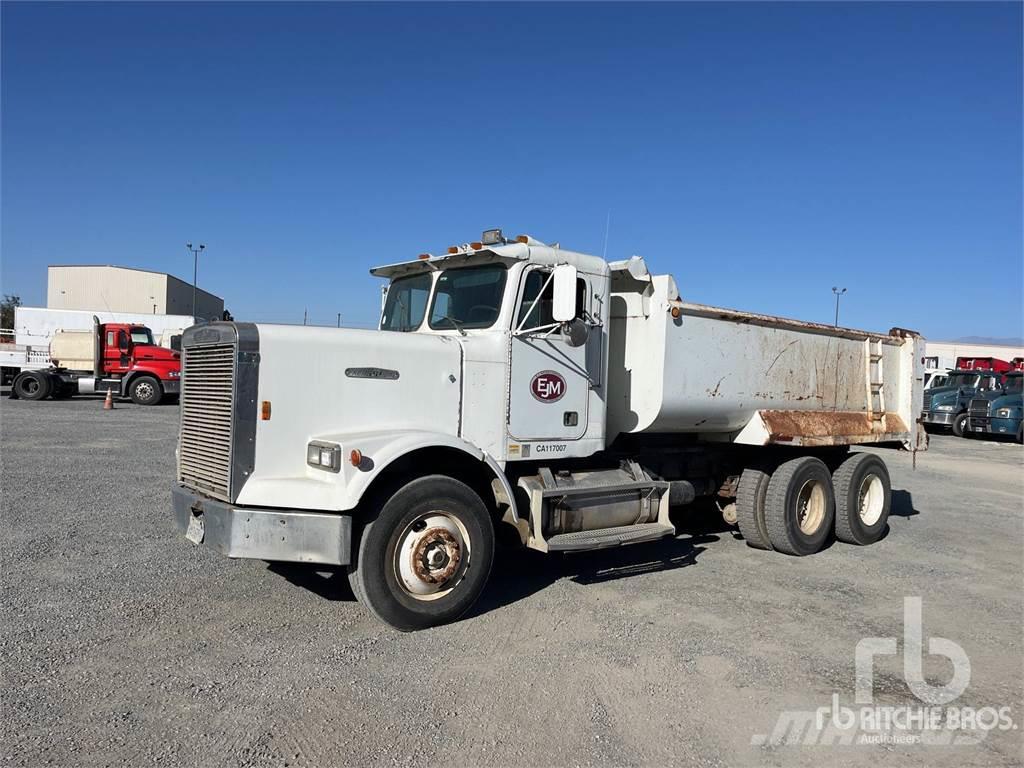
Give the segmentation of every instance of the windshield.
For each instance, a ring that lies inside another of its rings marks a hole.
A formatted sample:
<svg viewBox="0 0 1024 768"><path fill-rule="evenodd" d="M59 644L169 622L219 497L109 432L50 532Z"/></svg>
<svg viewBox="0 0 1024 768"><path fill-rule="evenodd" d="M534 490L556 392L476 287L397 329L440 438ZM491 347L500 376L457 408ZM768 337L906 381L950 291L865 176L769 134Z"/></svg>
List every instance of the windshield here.
<svg viewBox="0 0 1024 768"><path fill-rule="evenodd" d="M435 329L488 328L498 319L506 277L506 268L501 265L487 265L447 270L438 277L430 314L430 327Z"/></svg>
<svg viewBox="0 0 1024 768"><path fill-rule="evenodd" d="M948 376L944 375L936 375L929 381L928 388L936 388L941 387L946 385L948 380Z"/></svg>
<svg viewBox="0 0 1024 768"><path fill-rule="evenodd" d="M386 330L406 332L416 330L421 324L425 313L431 285L431 278L428 273L395 279L389 287L380 325L381 330Z"/></svg>
<svg viewBox="0 0 1024 768"><path fill-rule="evenodd" d="M978 381L979 375L977 374L955 374L950 376L947 382L947 386L954 387L974 387Z"/></svg>
<svg viewBox="0 0 1024 768"><path fill-rule="evenodd" d="M1012 376L1006 378L1004 389L1007 394L1021 394L1024 390L1024 376Z"/></svg>
<svg viewBox="0 0 1024 768"><path fill-rule="evenodd" d="M133 327L130 332L131 340L133 344L153 345L154 344L151 332L148 328L142 327Z"/></svg>

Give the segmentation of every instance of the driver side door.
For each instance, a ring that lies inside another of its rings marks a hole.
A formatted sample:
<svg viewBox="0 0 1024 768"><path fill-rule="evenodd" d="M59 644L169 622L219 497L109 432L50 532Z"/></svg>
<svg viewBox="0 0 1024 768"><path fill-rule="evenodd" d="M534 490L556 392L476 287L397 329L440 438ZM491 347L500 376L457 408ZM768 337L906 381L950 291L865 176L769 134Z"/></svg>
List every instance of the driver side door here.
<svg viewBox="0 0 1024 768"><path fill-rule="evenodd" d="M510 438L520 441L572 441L584 436L587 428L587 412L591 382L587 369L587 344L573 347L552 318L554 290L551 269L533 266L524 272L521 279L512 326L508 431ZM587 275L579 274L577 280L577 318L584 315L586 301L589 296Z"/></svg>

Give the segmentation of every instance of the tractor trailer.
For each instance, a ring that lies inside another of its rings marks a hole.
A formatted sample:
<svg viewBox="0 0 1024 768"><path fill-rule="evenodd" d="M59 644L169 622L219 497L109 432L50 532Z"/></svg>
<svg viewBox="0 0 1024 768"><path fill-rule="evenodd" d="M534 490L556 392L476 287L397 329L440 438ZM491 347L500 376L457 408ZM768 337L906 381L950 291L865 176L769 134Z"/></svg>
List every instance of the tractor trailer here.
<svg viewBox="0 0 1024 768"><path fill-rule="evenodd" d="M94 317L92 331L61 330L54 332L46 349L7 346L11 349L0 349L0 360L4 368L14 370L10 398L36 401L48 398L63 399L76 395L109 392L113 395L127 396L139 405L155 405L165 398L177 396L180 390L180 353L155 344L151 330L145 325L122 323L101 323Z"/></svg>
<svg viewBox="0 0 1024 768"><path fill-rule="evenodd" d="M577 552L657 540L676 533L668 509L711 498L752 547L798 556L815 554L832 537L851 544L870 545L883 535L890 507L890 484L885 462L874 452L850 452L854 444L924 450L928 438L915 421L922 405L923 340L908 330L873 333L683 302L673 277L651 274L640 257L612 263L523 236L510 240L492 229L479 241L370 270L388 281L378 331L217 322L187 329L182 338L183 369L177 475L172 487L173 520L181 534L228 557L335 565L345 568L356 597L379 619L405 632L454 620L470 608L488 580L498 531L539 552Z"/></svg>

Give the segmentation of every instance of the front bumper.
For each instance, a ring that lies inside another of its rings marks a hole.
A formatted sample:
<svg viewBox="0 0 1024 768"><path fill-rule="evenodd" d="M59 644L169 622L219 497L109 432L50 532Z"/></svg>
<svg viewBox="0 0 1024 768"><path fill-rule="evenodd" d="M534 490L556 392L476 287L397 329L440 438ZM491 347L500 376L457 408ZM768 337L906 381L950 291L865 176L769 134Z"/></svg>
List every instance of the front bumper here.
<svg viewBox="0 0 1024 768"><path fill-rule="evenodd" d="M951 426L959 414L951 411L947 412L943 411L930 411L922 413L922 419L923 423L933 425Z"/></svg>
<svg viewBox="0 0 1024 768"><path fill-rule="evenodd" d="M1019 419L990 417L984 419L978 418L970 420L968 425L969 431L980 433L997 434L1003 434L1012 436L1016 436L1021 424Z"/></svg>
<svg viewBox="0 0 1024 768"><path fill-rule="evenodd" d="M201 543L228 557L266 560L343 565L350 564L352 516L331 513L290 510L241 507L212 499L175 483L172 489L173 516L176 528L184 535L189 533Z"/></svg>

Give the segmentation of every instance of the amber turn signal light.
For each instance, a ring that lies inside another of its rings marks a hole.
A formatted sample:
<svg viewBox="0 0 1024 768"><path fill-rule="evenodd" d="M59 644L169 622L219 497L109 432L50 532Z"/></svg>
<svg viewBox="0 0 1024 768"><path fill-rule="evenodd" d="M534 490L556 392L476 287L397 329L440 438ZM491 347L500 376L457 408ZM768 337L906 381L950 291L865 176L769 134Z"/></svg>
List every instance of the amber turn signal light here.
<svg viewBox="0 0 1024 768"><path fill-rule="evenodd" d="M361 453L358 449L353 449L350 454L350 462L354 467L358 467L362 462L363 457Z"/></svg>
<svg viewBox="0 0 1024 768"><path fill-rule="evenodd" d="M520 235L516 237L516 242L523 244L527 244L529 239L527 235Z"/></svg>
<svg viewBox="0 0 1024 768"><path fill-rule="evenodd" d="M267 400L263 400L261 403L261 420L270 420L271 416L271 401Z"/></svg>

